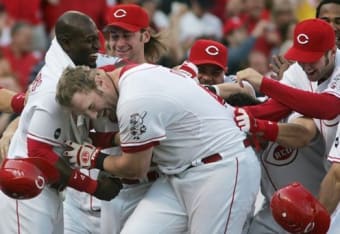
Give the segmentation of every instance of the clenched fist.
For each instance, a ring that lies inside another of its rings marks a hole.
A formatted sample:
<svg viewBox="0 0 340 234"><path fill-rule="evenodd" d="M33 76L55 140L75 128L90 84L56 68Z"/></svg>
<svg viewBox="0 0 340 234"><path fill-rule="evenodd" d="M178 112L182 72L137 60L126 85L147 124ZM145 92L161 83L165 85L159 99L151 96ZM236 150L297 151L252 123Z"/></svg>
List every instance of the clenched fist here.
<svg viewBox="0 0 340 234"><path fill-rule="evenodd" d="M122 187L122 185L120 179L110 176L108 177L104 177L98 178L98 185L96 190L93 194L95 197L101 200L111 201L109 200L111 200L118 195Z"/></svg>
<svg viewBox="0 0 340 234"><path fill-rule="evenodd" d="M264 76L255 70L256 69L250 68L246 68L246 69L239 71L236 74L238 83L243 87L242 81L247 81L253 86L255 90L259 91L262 83L263 77Z"/></svg>

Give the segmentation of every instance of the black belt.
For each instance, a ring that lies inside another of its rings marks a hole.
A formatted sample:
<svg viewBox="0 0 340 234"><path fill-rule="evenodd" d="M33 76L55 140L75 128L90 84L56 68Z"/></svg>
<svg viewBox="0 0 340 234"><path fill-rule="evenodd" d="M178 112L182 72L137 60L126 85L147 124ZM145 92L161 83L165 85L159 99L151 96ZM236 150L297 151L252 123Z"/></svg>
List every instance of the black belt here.
<svg viewBox="0 0 340 234"><path fill-rule="evenodd" d="M148 171L146 178L146 182L152 182L156 180L158 177L159 179L159 173L156 171L150 171L149 173ZM138 184L142 183L143 179L142 180L136 179L132 179L122 178L121 181L123 184L133 185L131 184Z"/></svg>

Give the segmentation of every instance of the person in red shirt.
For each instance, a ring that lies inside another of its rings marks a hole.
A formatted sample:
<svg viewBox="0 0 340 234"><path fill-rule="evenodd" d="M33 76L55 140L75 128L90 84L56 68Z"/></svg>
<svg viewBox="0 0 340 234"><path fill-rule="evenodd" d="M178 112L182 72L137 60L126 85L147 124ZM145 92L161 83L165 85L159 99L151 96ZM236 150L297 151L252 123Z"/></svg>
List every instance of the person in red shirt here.
<svg viewBox="0 0 340 234"><path fill-rule="evenodd" d="M13 25L11 32L11 39L12 37L11 43L7 46L1 48L3 54L5 58L9 61L11 68L15 75L22 91L26 91L28 84L28 79L33 67L37 64L41 57L39 55L32 52L32 27L27 23L22 22L18 22Z"/></svg>

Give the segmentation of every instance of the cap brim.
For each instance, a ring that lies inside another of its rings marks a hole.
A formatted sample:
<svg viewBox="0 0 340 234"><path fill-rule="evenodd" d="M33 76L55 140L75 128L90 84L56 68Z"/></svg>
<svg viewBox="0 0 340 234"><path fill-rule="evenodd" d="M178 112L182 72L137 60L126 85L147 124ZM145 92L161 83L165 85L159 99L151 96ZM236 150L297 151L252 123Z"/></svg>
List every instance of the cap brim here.
<svg viewBox="0 0 340 234"><path fill-rule="evenodd" d="M121 22L114 22L116 23L111 23L106 26L109 26L118 27L131 32L136 32L140 30L141 28L137 26L128 24Z"/></svg>
<svg viewBox="0 0 340 234"><path fill-rule="evenodd" d="M216 65L225 71L226 69L226 65L223 66L223 65L215 61L209 60L191 60L189 61L196 65L211 64Z"/></svg>
<svg viewBox="0 0 340 234"><path fill-rule="evenodd" d="M293 47L289 49L284 56L286 59L304 63L310 63L315 62L321 58L324 54L324 52L306 51L296 48Z"/></svg>

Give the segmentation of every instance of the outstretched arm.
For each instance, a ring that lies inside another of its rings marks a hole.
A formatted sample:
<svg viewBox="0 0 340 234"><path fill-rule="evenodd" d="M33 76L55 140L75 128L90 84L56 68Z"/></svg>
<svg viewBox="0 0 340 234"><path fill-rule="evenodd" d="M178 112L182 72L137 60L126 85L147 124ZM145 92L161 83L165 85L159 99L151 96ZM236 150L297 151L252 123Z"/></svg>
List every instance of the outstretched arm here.
<svg viewBox="0 0 340 234"><path fill-rule="evenodd" d="M242 84L242 81L247 81L251 83L255 89L265 94L292 109L304 115L312 118L325 119L332 119L336 117L340 112L340 98L334 95L327 93L314 93L302 90L285 85L279 82L269 78L264 77L259 73L253 69L247 68L237 73L237 78L240 84Z"/></svg>
<svg viewBox="0 0 340 234"><path fill-rule="evenodd" d="M7 112L11 113L13 112L17 113L21 113L22 110L24 106L25 98L25 94L23 93L17 93L7 89L0 87L0 111L3 112Z"/></svg>
<svg viewBox="0 0 340 234"><path fill-rule="evenodd" d="M265 120L256 119L252 115L241 108L236 108L234 113L235 115L235 121L237 125L243 131L263 138L268 141L274 141L278 143L283 146L290 147L304 147L315 137L317 133L317 129L315 125L313 120L309 118L300 117L295 119L290 123L278 123Z"/></svg>
<svg viewBox="0 0 340 234"><path fill-rule="evenodd" d="M319 196L319 200L326 208L330 214L335 210L340 201L340 163L334 162L333 163L331 167L322 181Z"/></svg>

